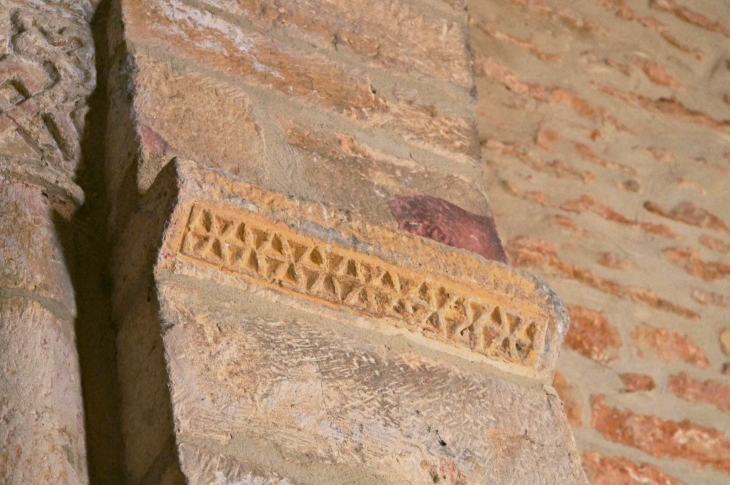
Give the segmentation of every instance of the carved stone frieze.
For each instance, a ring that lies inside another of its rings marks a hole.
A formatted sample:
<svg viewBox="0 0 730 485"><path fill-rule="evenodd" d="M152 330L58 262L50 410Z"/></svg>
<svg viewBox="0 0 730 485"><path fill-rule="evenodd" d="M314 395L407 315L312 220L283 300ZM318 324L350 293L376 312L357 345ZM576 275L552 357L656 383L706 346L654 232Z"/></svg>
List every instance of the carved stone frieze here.
<svg viewBox="0 0 730 485"><path fill-rule="evenodd" d="M355 313L439 343L441 349L470 352L495 363L504 364L522 374L540 376L549 374L567 323L562 305L546 285L533 277L464 250L455 249L403 231L370 225L356 216L324 205L291 198L197 167L193 162L177 161L176 165L182 191L166 234L166 246L161 264L172 258L193 266L202 267L300 299Z"/></svg>
<svg viewBox="0 0 730 485"><path fill-rule="evenodd" d="M490 296L488 289L438 276L427 271L417 272L401 268L369 255L346 249L325 241L302 235L282 224L242 210L234 211L197 203L193 205L180 247L180 255L189 260L242 276L256 283L331 306L344 307L371 317L385 318L394 324L422 334L502 361L524 365L536 362L536 353L541 350L547 322L537 316L517 309L516 305L503 306Z"/></svg>

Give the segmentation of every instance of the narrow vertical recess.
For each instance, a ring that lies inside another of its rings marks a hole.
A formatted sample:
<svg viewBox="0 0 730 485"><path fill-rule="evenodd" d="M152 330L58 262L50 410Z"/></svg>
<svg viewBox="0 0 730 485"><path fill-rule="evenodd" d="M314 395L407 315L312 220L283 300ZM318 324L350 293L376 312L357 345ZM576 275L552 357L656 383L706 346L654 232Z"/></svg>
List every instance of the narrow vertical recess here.
<svg viewBox="0 0 730 485"><path fill-rule="evenodd" d="M104 168L106 119L108 110L107 87L107 41L106 24L111 1L102 0L97 9L91 23L96 55L97 86L89 100L82 142L82 161L76 176L76 182L86 194L85 203L76 213L73 222L75 260L74 283L78 313L76 324L77 349L79 354L84 404L88 465L91 485L125 483L121 464L122 442L119 420L115 336L110 310L111 285L108 268L111 253L106 234L109 206L105 192Z"/></svg>

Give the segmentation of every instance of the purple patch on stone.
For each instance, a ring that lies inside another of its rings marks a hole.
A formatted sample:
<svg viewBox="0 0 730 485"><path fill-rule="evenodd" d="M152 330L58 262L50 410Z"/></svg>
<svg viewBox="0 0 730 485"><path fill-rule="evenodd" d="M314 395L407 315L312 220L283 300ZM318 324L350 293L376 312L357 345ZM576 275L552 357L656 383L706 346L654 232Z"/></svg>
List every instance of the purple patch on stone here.
<svg viewBox="0 0 730 485"><path fill-rule="evenodd" d="M411 233L428 238L447 245L468 250L492 260L507 263L506 255L498 235L495 223L493 218L470 213L459 207L444 200L428 195L419 195L415 196L399 196L388 202L391 211L398 223L398 227Z"/></svg>

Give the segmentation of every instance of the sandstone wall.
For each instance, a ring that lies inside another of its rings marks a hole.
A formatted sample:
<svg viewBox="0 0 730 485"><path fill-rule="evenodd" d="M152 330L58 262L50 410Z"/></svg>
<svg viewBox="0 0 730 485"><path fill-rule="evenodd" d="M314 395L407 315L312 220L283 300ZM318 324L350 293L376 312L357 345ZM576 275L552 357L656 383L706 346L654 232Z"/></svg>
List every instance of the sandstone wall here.
<svg viewBox="0 0 730 485"><path fill-rule="evenodd" d="M566 406L589 479L596 484L717 484L730 482L730 358L728 339L730 292L730 61L728 50L730 7L727 2L676 0L583 0L565 3L551 0L489 0L470 3L472 45L479 98L478 108L485 183L511 263L544 277L566 301L572 320L554 383Z"/></svg>

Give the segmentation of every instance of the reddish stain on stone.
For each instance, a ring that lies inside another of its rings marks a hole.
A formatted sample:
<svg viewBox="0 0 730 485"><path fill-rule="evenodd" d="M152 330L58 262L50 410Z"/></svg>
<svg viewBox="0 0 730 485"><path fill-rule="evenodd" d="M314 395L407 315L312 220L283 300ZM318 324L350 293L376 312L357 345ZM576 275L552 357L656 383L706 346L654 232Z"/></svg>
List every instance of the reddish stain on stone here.
<svg viewBox="0 0 730 485"><path fill-rule="evenodd" d="M174 148L159 134L146 125L142 124L139 127L141 142L144 149L149 152L154 152L164 154L180 154L179 151Z"/></svg>
<svg viewBox="0 0 730 485"><path fill-rule="evenodd" d="M492 260L507 263L506 255L499 238L493 218L472 214L449 202L429 195L419 195L415 196L398 196L388 203L392 213L398 223L398 228L420 236L426 237L447 245L468 250Z"/></svg>

